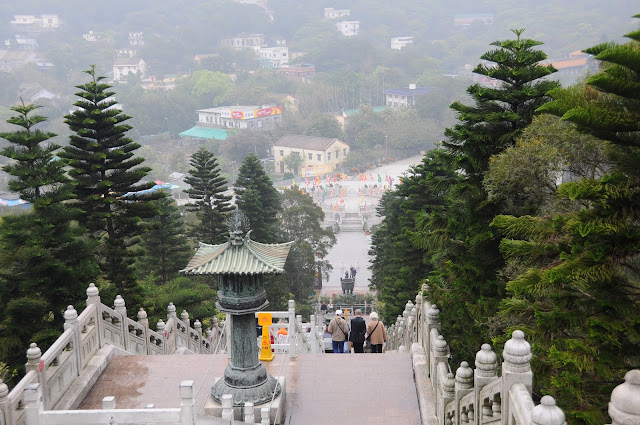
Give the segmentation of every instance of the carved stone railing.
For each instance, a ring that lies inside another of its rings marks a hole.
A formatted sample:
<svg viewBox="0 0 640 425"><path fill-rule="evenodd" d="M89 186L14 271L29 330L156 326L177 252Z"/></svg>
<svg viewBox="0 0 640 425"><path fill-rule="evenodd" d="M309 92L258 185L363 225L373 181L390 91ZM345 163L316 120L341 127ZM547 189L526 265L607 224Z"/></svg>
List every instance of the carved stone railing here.
<svg viewBox="0 0 640 425"><path fill-rule="evenodd" d="M36 388L43 410L69 409L73 403L64 399L74 383L93 359L103 348L114 347L129 355L164 355L187 351L198 354L225 353L229 343L230 334L227 324L229 320L223 321L219 327L216 317L212 319L212 329L207 329L203 337L201 321L197 320L191 325L189 314L183 310L178 319L175 306L171 302L167 308L167 321L160 319L156 325L157 331L151 330L145 310L141 308L137 314L137 321L128 318L125 300L119 295L115 298L113 308L101 303L98 288L92 283L87 290L87 306L79 316L73 306L69 306L64 314L64 332L44 354L36 344L32 343L27 351L26 375L9 393L7 385L0 380L0 425L24 425L27 388ZM287 311L270 312L274 319L283 319L286 323L278 323L268 327L273 336L283 326L287 327L289 337L286 346L282 346L280 352L288 353L290 357L296 357L298 353L324 353L323 330L313 314L309 323L302 323L302 316L296 314L294 301L290 299Z"/></svg>
<svg viewBox="0 0 640 425"><path fill-rule="evenodd" d="M433 390L436 417L439 425L565 425L565 416L552 397L544 396L537 407L531 396L533 377L530 365L531 347L520 330L513 331L511 339L506 342L502 354L501 375L497 356L489 344L483 344L475 359L475 370L464 360L453 374L449 363L450 355L449 346L440 331L439 310L418 294L415 303L408 301L402 314L387 331L387 350L412 351L416 376L419 368L427 374ZM609 412L614 424L640 425L640 370L632 370L625 375L625 382L614 388L609 405ZM416 378L416 383L423 381ZM424 284L423 291L428 288Z"/></svg>
<svg viewBox="0 0 640 425"><path fill-rule="evenodd" d="M64 314L64 332L49 348L44 354L36 344L32 343L27 351L26 376L9 392L7 386L0 379L0 425L21 425L25 423L24 414L25 405L24 394L27 387L33 384L39 384L44 410L54 410L65 394L71 387L77 377L81 375L93 357L106 346L117 347L127 354L146 355L174 354L178 348L201 354L213 353L216 347L223 351L227 345L219 343L224 337L216 319L213 319L213 329L206 330L206 335L202 336L202 325L197 319L192 329L188 313L183 311L180 318L176 318L175 307L171 302L167 310L167 324L160 320L157 326L158 332L150 330L146 312L142 308L137 314L137 321L128 318L124 299L119 294L115 299L113 308L101 303L98 288L91 284L87 290L87 306L79 316L73 306L69 306Z"/></svg>

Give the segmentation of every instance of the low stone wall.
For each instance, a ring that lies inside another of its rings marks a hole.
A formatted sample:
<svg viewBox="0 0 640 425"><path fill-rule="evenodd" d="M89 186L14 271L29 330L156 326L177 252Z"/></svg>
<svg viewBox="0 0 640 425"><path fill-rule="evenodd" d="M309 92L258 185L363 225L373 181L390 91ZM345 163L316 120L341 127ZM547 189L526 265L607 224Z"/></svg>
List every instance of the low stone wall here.
<svg viewBox="0 0 640 425"><path fill-rule="evenodd" d="M406 304L404 312L388 330L387 350L411 351L414 365L414 372L423 423L445 425L565 425L565 415L551 396L544 396L537 407L531 397L533 377L530 365L531 347L521 330L514 331L510 340L506 342L502 354L502 365L489 344L483 344L475 358L475 370L464 360L454 372L449 362L450 350L444 336L440 334L441 325L437 306L431 304L418 293L414 304L411 300ZM614 424L640 425L640 369L627 372L624 382L613 390L609 407L609 412ZM433 407L425 400L433 400ZM424 284L423 291L428 288Z"/></svg>

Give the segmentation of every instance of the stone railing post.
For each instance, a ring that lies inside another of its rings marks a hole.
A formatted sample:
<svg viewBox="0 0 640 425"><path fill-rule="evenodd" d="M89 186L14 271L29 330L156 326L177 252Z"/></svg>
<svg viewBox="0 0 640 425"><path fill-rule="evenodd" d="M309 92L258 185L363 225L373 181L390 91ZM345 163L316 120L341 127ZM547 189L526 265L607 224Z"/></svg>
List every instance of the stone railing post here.
<svg viewBox="0 0 640 425"><path fill-rule="evenodd" d="M474 373L467 362L463 361L460 366L456 371L455 396L455 423L459 425L461 424L461 416L460 401L465 395L473 391L474 385L473 377Z"/></svg>
<svg viewBox="0 0 640 425"><path fill-rule="evenodd" d="M150 342L149 339L149 323L147 314L143 308L140 308L137 314L138 322L144 329L145 351L146 354L151 354Z"/></svg>
<svg viewBox="0 0 640 425"><path fill-rule="evenodd" d="M310 339L309 343L311 347L312 353L317 353L318 351L317 327L316 324L316 316L314 315L310 315Z"/></svg>
<svg viewBox="0 0 640 425"><path fill-rule="evenodd" d="M262 407L261 410L261 420L260 424L263 425L270 425L270 421L269 414L270 412L268 407Z"/></svg>
<svg viewBox="0 0 640 425"><path fill-rule="evenodd" d="M195 332L198 336L197 340L195 342L196 349L196 353L200 353L200 354L204 353L204 347L201 342L202 332L202 324L197 318L193 324L193 328Z"/></svg>
<svg viewBox="0 0 640 425"><path fill-rule="evenodd" d="M36 343L31 343L29 348L26 353L27 359L27 363L25 364L25 368L26 372L34 371L37 376L37 380L41 385L43 394L44 402L46 405L47 384L44 373L44 364L42 371L40 367L42 360L41 361L42 353L40 349Z"/></svg>
<svg viewBox="0 0 640 425"><path fill-rule="evenodd" d="M190 327L190 320L188 312L185 310L183 310L180 317L181 321L185 323L187 330L187 334L189 333Z"/></svg>
<svg viewBox="0 0 640 425"><path fill-rule="evenodd" d="M553 397L547 395L542 397L540 404L534 407L531 412L531 425L566 425L564 412L560 408L556 406L556 403Z"/></svg>
<svg viewBox="0 0 640 425"><path fill-rule="evenodd" d="M409 346L418 341L418 331L419 327L417 321L418 314L417 313L417 309L415 306L411 309L410 316L410 324L409 328L410 340Z"/></svg>
<svg viewBox="0 0 640 425"><path fill-rule="evenodd" d="M233 396L230 394L223 394L221 402L222 407L222 411L221 416L223 420L229 420L232 424L234 419L233 400Z"/></svg>
<svg viewBox="0 0 640 425"><path fill-rule="evenodd" d="M484 386L497 379L497 374L498 362L497 355L492 350L490 344L483 344L480 351L477 352L475 361L474 382L475 380L474 389L475 393L474 402L477 409L480 410L482 403L480 399L480 392ZM474 415L474 419L471 425L478 425L480 421L480 415Z"/></svg>
<svg viewBox="0 0 640 425"><path fill-rule="evenodd" d="M427 328L425 345L425 352L427 356L427 362L429 362L432 355L431 338L432 329L436 329L440 333L441 328L441 324L439 319L439 315L440 311L435 304L430 306L429 310L427 312Z"/></svg>
<svg viewBox="0 0 640 425"><path fill-rule="evenodd" d="M255 422L254 403L252 402L246 402L245 401L243 410L244 412L244 422L253 424Z"/></svg>
<svg viewBox="0 0 640 425"><path fill-rule="evenodd" d="M63 315L64 319L65 319L64 330L71 329L73 333L72 338L72 349L74 353L74 357L76 364L76 368L78 375L82 372L83 361L80 330L78 328L78 314L72 305L69 305Z"/></svg>
<svg viewBox="0 0 640 425"><path fill-rule="evenodd" d="M419 343L424 348L423 340L424 342L423 332L425 328L425 324L423 321L424 317L423 310L424 303L423 301L422 292L419 292L416 296L416 317L417 325L416 327L417 333L415 342Z"/></svg>
<svg viewBox="0 0 640 425"><path fill-rule="evenodd" d="M195 412L194 383L194 381L190 380L186 380L181 382L179 387L181 400L180 408L181 412L180 414L181 418L181 425L193 425L196 423Z"/></svg>
<svg viewBox="0 0 640 425"><path fill-rule="evenodd" d="M640 424L640 370L635 369L627 372L624 377L625 382L619 385L612 391L611 398L608 409L608 413L612 420L612 425L625 425L630 424L635 425Z"/></svg>
<svg viewBox="0 0 640 425"><path fill-rule="evenodd" d="M297 353L295 341L296 330L295 327L296 318L295 309L295 300L288 300L288 316L289 326L288 330L289 342L289 357L292 358L297 357Z"/></svg>
<svg viewBox="0 0 640 425"><path fill-rule="evenodd" d="M440 395L437 399L439 399L441 404L437 408L436 415L438 418L438 423L441 425L452 425L452 422L448 416L447 418L446 408L447 404L455 399L455 389L456 381L455 376L450 371L445 378L442 384L442 391ZM440 393L439 389L436 390Z"/></svg>
<svg viewBox="0 0 640 425"><path fill-rule="evenodd" d="M9 389L7 385L0 378L0 425L5 425L13 423L12 416L10 409L10 405L8 397L9 393Z"/></svg>
<svg viewBox="0 0 640 425"><path fill-rule="evenodd" d="M41 414L44 410L43 391L42 386L38 383L33 383L26 386L24 390L25 412L25 425L39 425L42 423L41 418Z"/></svg>
<svg viewBox="0 0 640 425"><path fill-rule="evenodd" d="M120 317L121 326L123 334L123 345L125 350L129 351L130 342L129 339L129 332L127 322L127 312L125 302L121 295L117 295L114 301L114 310L119 313Z"/></svg>
<svg viewBox="0 0 640 425"><path fill-rule="evenodd" d="M87 297L86 303L88 307L90 305L95 305L95 320L98 337L98 344L99 348L102 348L104 344L103 329L103 322L101 312L101 299L99 295L99 291L94 283L90 283L86 291Z"/></svg>
<svg viewBox="0 0 640 425"><path fill-rule="evenodd" d="M438 382L439 378L438 373L438 364L443 363L448 364L449 354L449 348L447 343L443 336L439 335L434 343L434 347L433 357L434 359L433 368L430 372L434 388L438 388Z"/></svg>
<svg viewBox="0 0 640 425"><path fill-rule="evenodd" d="M405 331L404 328L404 320L399 316L398 315L398 320L396 323L396 333L398 340L397 347L398 351L406 351Z"/></svg>
<svg viewBox="0 0 640 425"><path fill-rule="evenodd" d="M502 408L501 413L502 425L507 425L511 412L509 411L510 399L509 391L514 384L519 383L524 385L530 395L532 390L532 374L530 364L531 357L532 357L530 344L524 338L524 333L519 330L515 330L512 334L512 338L506 342L503 351L501 396Z"/></svg>
<svg viewBox="0 0 640 425"><path fill-rule="evenodd" d="M165 322L161 319L159 319L156 325L156 331L162 335L164 339L162 346L163 348L163 353L161 354L169 354L167 351L167 335L165 331L166 326Z"/></svg>

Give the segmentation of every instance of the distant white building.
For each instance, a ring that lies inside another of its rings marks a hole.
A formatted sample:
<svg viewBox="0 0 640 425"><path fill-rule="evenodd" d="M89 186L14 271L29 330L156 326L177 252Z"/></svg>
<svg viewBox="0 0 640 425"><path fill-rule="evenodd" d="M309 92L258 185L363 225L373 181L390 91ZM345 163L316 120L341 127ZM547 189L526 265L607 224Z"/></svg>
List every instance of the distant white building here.
<svg viewBox="0 0 640 425"><path fill-rule="evenodd" d="M129 32L128 38L129 42L129 45L134 46L143 46L144 44L143 32Z"/></svg>
<svg viewBox="0 0 640 425"><path fill-rule="evenodd" d="M350 9L340 9L328 8L324 8L324 18L330 20L341 18L341 17L350 16Z"/></svg>
<svg viewBox="0 0 640 425"><path fill-rule="evenodd" d="M201 127L250 129L253 130L265 130L273 128L282 121L282 107L273 105L262 105L260 106L227 106L198 110L198 121L197 125Z"/></svg>
<svg viewBox="0 0 640 425"><path fill-rule="evenodd" d="M14 15L14 19L10 23L15 27L21 29L33 29L37 28L44 29L54 29L60 27L60 20L57 14L42 14L38 16L32 15Z"/></svg>
<svg viewBox="0 0 640 425"><path fill-rule="evenodd" d="M113 67L114 80L118 81L122 79L129 74L136 74L140 76L140 78L146 78L147 70L147 66L145 61L140 58L132 57L117 57L114 62Z"/></svg>
<svg viewBox="0 0 640 425"><path fill-rule="evenodd" d="M432 91L432 88L426 87L418 87L414 84L410 84L408 88L394 88L383 90L386 98L386 105L392 107L414 107L416 102L416 97L425 95Z"/></svg>
<svg viewBox="0 0 640 425"><path fill-rule="evenodd" d="M97 41L98 37L93 31L89 31L89 33L86 33L82 35L83 39L90 42L93 42Z"/></svg>
<svg viewBox="0 0 640 425"><path fill-rule="evenodd" d="M278 68L288 64L289 58L288 47L284 46L277 47L264 47L260 48L258 52L260 60L260 64L261 68Z"/></svg>
<svg viewBox="0 0 640 425"><path fill-rule="evenodd" d="M360 21L342 21L340 22L336 22L335 24L339 31L345 36L349 37L357 35L359 32Z"/></svg>
<svg viewBox="0 0 640 425"><path fill-rule="evenodd" d="M221 40L220 43L222 46L232 48L236 50L246 49L253 48L259 48L265 44L265 38L263 34L255 34L241 33L234 37L226 38Z"/></svg>
<svg viewBox="0 0 640 425"><path fill-rule="evenodd" d="M396 50L401 50L405 47L409 45L413 44L413 37L407 37L396 37L392 38L390 44L390 48Z"/></svg>

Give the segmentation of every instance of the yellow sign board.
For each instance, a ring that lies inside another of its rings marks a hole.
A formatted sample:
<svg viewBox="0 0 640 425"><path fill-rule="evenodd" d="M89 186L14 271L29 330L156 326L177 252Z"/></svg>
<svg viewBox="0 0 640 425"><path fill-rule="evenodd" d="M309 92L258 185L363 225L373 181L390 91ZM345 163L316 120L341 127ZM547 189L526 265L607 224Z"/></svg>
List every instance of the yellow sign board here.
<svg viewBox="0 0 640 425"><path fill-rule="evenodd" d="M261 326L268 326L272 324L272 314L270 313L258 313L258 324Z"/></svg>

